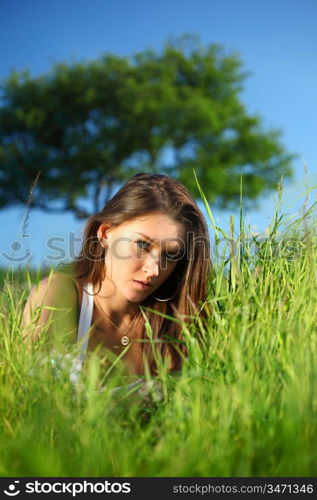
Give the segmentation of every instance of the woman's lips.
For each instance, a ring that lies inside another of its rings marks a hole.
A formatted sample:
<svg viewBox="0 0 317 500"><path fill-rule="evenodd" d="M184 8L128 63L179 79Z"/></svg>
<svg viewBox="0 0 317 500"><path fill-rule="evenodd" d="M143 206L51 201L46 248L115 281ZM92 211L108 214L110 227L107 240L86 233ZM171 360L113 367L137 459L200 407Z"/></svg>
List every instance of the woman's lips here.
<svg viewBox="0 0 317 500"><path fill-rule="evenodd" d="M137 287L142 290L149 289L151 286L151 284L146 284L142 282L137 280L133 280Z"/></svg>

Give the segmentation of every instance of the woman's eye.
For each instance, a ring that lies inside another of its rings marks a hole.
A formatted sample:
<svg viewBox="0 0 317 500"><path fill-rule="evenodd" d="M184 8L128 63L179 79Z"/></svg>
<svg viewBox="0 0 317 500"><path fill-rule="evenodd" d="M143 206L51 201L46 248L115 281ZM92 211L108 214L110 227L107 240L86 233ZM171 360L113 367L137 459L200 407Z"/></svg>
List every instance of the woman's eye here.
<svg viewBox="0 0 317 500"><path fill-rule="evenodd" d="M146 241L142 240L137 240L136 243L138 247L143 249L146 250L150 248L150 243Z"/></svg>

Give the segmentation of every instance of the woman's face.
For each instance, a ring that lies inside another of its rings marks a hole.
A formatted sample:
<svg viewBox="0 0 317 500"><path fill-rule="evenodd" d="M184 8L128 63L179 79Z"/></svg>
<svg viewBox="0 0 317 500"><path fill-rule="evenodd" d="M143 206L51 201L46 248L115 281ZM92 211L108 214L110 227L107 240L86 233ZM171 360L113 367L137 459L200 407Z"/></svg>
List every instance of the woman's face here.
<svg viewBox="0 0 317 500"><path fill-rule="evenodd" d="M177 223L165 214L157 213L151 213L123 223L115 228L105 224L100 225L97 235L106 248L105 264L106 268L106 279L111 281L111 292L118 297L122 296L127 300L133 302L141 302L158 288L170 275L185 252L185 241L186 233L184 224Z"/></svg>

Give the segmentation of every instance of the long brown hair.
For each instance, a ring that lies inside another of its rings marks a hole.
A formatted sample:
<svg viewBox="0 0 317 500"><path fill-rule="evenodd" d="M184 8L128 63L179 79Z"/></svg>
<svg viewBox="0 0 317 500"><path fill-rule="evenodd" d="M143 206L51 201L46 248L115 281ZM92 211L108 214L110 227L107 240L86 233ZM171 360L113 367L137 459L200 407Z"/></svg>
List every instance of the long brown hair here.
<svg viewBox="0 0 317 500"><path fill-rule="evenodd" d="M182 352L186 354L186 349L182 343L182 323L170 320L154 312L149 312L146 308L171 316L175 317L175 313L186 323L190 323L190 316L202 306L206 298L208 281L211 269L210 254L210 246L207 227L205 220L195 201L182 183L166 175L156 174L138 173L128 180L112 198L106 204L103 209L89 218L85 228L82 248L77 258L71 263L73 276L82 286L89 282L100 287L105 276L105 248L101 245L97 235L97 231L101 223L107 223L114 227L143 215L159 212L167 215L176 222L184 224L186 229L186 244L183 257L178 261L174 270L164 283L141 303L151 326L155 343L163 357L169 356L171 361L171 370L177 370L181 366ZM152 344L143 341L142 348L151 372L155 374L155 363ZM178 288L172 299L166 302L158 302L153 296L170 297L174 292L178 282ZM143 340L147 339L144 327ZM202 309L201 313L202 317L206 309Z"/></svg>

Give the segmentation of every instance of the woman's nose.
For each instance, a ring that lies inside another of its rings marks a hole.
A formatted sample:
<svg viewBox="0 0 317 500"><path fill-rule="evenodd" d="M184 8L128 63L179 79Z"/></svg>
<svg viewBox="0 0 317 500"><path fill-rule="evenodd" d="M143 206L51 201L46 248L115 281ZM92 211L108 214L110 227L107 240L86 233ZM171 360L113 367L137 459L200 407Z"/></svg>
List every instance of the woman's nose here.
<svg viewBox="0 0 317 500"><path fill-rule="evenodd" d="M157 259L153 256L148 255L148 256L142 267L143 271L148 273L149 275L154 277L158 276L159 272L159 268L158 259Z"/></svg>

